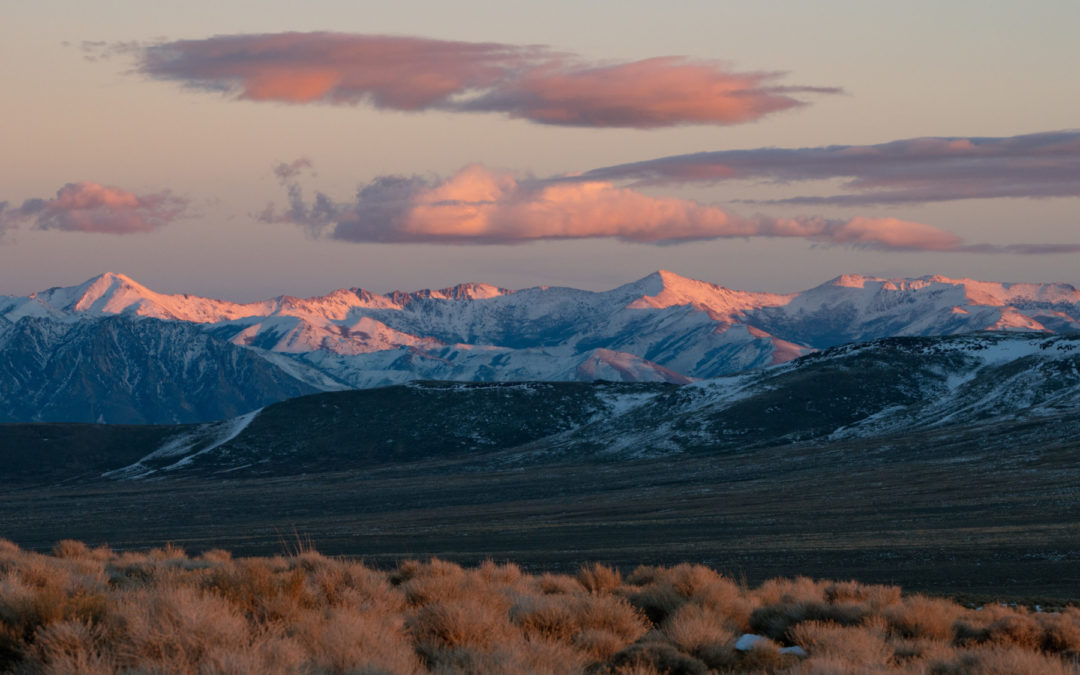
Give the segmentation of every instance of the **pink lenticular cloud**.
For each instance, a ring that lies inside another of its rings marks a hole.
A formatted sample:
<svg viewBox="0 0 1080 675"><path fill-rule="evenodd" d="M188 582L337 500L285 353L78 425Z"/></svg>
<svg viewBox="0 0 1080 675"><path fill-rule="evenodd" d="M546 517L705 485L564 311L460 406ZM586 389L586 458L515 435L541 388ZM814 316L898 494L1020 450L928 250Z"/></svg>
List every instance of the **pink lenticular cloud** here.
<svg viewBox="0 0 1080 675"><path fill-rule="evenodd" d="M953 234L928 225L891 218L874 218L855 217L830 232L830 243L846 243L886 248L913 250L946 251L954 250L963 243L961 238Z"/></svg>
<svg viewBox="0 0 1080 675"><path fill-rule="evenodd" d="M561 67L557 65L539 67L467 104L468 109L501 111L513 116L548 124L573 126L650 128L687 124L731 124L752 121L769 113L804 105L787 94L796 91L836 92L829 89L772 87L768 83L780 75L763 73L731 73L712 63L691 61L677 57L661 57L630 63L602 66Z"/></svg>
<svg viewBox="0 0 1080 675"><path fill-rule="evenodd" d="M705 152L667 157L602 168L564 178L569 181L586 180L607 180L635 186L692 182L711 183L734 180L764 180L779 183L841 179L843 191L837 194L796 196L774 200L769 203L852 206L935 202L965 199L1007 198L1059 198L1080 196L1080 130L1067 130L998 138L914 138L867 146L833 146L810 148L765 148Z"/></svg>
<svg viewBox="0 0 1080 675"><path fill-rule="evenodd" d="M122 234L149 232L170 222L181 216L187 208L187 201L166 191L143 195L138 195L122 189L91 182L66 183L52 199L27 199L18 209L0 209L0 226L11 227L22 221L33 221L36 228L45 230L52 229L93 233Z"/></svg>
<svg viewBox="0 0 1080 675"><path fill-rule="evenodd" d="M961 244L960 238L931 226L892 219L850 219L742 217L717 206L668 197L654 197L602 181L568 183L519 178L513 174L473 165L440 182L414 177L381 176L359 190L356 201L339 205L320 193L312 206L305 203L296 183L290 184L290 207L285 213L264 212L262 220L299 224L317 235L355 242L477 244L514 244L540 240L591 238L613 238L636 243L664 244L737 237L799 237L816 243L846 245L887 250L949 250Z"/></svg>
<svg viewBox="0 0 1080 675"><path fill-rule="evenodd" d="M223 92L240 99L294 103L369 104L377 108L413 111L434 109L457 112L497 112L539 123L591 127L625 127L648 128L688 124L731 124L752 121L765 115L806 104L792 94L839 92L836 88L776 86L780 73L737 73L711 61L693 61L680 57L661 57L626 63L597 64L543 47L445 41L424 38L318 32L215 36L207 39L174 41L137 49L138 70L154 78L181 82L186 86Z"/></svg>

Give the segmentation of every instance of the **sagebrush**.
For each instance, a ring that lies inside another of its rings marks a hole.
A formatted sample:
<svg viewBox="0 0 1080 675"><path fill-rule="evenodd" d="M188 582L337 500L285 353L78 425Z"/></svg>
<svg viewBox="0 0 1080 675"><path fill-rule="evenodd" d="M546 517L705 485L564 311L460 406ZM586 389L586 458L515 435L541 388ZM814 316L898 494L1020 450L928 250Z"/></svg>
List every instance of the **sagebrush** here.
<svg viewBox="0 0 1080 675"><path fill-rule="evenodd" d="M444 673L631 674L737 672L858 673L1077 673L1080 650L1080 609L1041 613L997 604L969 609L943 599L904 594L895 586L779 578L750 589L704 566L640 567L625 575L601 564L582 567L576 575L526 574L512 563L486 562L470 570L439 559L406 562L382 572L355 560L328 558L308 549L289 556L237 559L218 549L192 558L175 546L142 553L119 553L69 540L58 543L51 555L36 554L0 539L0 671L22 673L332 673L395 674ZM751 647L736 643L748 634L759 636Z"/></svg>

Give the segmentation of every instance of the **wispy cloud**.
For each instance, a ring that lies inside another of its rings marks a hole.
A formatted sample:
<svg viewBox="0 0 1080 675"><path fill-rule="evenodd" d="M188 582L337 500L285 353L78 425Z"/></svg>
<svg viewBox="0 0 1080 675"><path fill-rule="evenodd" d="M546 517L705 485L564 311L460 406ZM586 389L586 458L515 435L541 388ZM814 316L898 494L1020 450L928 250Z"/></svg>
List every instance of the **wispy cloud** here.
<svg viewBox="0 0 1080 675"><path fill-rule="evenodd" d="M842 179L841 193L822 195L800 195L767 201L773 203L856 206L917 203L983 198L1080 197L1080 131L1071 130L997 138L963 137L905 139L877 145L856 146L852 145L794 149L768 148L686 154L596 169L566 180L607 180L636 186L681 183L710 183L746 179L774 181L780 183Z"/></svg>
<svg viewBox="0 0 1080 675"><path fill-rule="evenodd" d="M411 111L495 112L544 124L590 127L654 128L685 124L733 124L753 121L767 114L806 105L800 94L838 93L838 88L779 85L783 72L737 72L720 63L668 56L630 62L598 63L542 46L447 41L415 37L317 32L214 36L206 39L174 41L134 48L121 44L122 49L136 54L138 70L152 78L179 82L190 87L221 92L239 99L293 103L365 104L384 109ZM84 49L108 54L117 47L90 43Z"/></svg>
<svg viewBox="0 0 1080 675"><path fill-rule="evenodd" d="M667 244L711 239L756 237L801 238L812 242L887 250L953 251L963 244L958 236L931 226L893 219L855 218L851 219L744 217L715 206L689 200L651 196L602 181L552 182L472 165L443 180L411 176L382 176L359 188L355 200L340 204L321 192L308 204L297 181L286 180L290 198L288 209L280 212L269 207L259 218L268 222L287 222L300 225L314 235L356 242L479 244L512 244L540 240L591 238L612 238L636 243Z"/></svg>
<svg viewBox="0 0 1080 675"><path fill-rule="evenodd" d="M25 200L20 207L13 208L6 202L0 203L0 230L13 228L24 222L32 222L35 228L110 234L126 234L151 231L181 217L187 209L188 201L167 191L140 195L118 188L91 182L67 183L58 190L54 198L34 198Z"/></svg>

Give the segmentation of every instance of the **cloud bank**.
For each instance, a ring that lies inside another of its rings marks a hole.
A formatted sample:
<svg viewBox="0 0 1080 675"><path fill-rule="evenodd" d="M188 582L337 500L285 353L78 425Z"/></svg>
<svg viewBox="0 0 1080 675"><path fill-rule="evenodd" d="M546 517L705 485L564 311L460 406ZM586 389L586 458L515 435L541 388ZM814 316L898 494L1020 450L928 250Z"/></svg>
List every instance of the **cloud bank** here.
<svg viewBox="0 0 1080 675"><path fill-rule="evenodd" d="M414 37L317 32L229 35L197 40L182 40L135 48L138 71L152 78L179 82L189 87L219 92L243 100L344 105L366 104L381 109L408 111L494 112L543 124L589 127L655 128L686 124L726 125L752 121L770 113L806 105L796 94L838 93L837 88L779 85L783 72L736 72L720 63L669 56L619 63L594 63L572 54L556 52L546 47L448 41Z"/></svg>
<svg viewBox="0 0 1080 675"><path fill-rule="evenodd" d="M842 179L841 192L829 195L802 195L765 202L772 203L855 206L921 203L980 198L1039 198L1080 196L1080 131L1070 130L997 138L963 137L905 139L877 145L856 146L852 145L794 149L768 148L687 154L596 169L566 180L603 180L628 183L634 186L686 183L714 183L733 180L765 180L780 183Z"/></svg>
<svg viewBox="0 0 1080 675"><path fill-rule="evenodd" d="M289 189L289 208L279 212L270 207L259 216L264 222L286 222L300 225L314 235L355 242L477 244L513 244L539 240L612 238L635 243L667 244L723 238L768 237L801 238L816 243L886 250L950 251L964 245L958 236L931 226L887 218L880 219L859 217L851 219L744 217L715 206L689 200L651 196L604 181L552 182L472 165L443 180L411 176L382 176L361 187L353 201L339 204L320 192L309 205L292 177L283 181ZM283 164L279 176L287 173Z"/></svg>
<svg viewBox="0 0 1080 675"><path fill-rule="evenodd" d="M11 229L25 222L33 222L35 229L72 231L109 234L127 234L152 231L182 216L187 208L187 201L166 191L140 195L118 188L85 181L66 184L57 191L56 197L49 199L35 198L25 200L20 207L13 208L6 202L0 203L0 230Z"/></svg>

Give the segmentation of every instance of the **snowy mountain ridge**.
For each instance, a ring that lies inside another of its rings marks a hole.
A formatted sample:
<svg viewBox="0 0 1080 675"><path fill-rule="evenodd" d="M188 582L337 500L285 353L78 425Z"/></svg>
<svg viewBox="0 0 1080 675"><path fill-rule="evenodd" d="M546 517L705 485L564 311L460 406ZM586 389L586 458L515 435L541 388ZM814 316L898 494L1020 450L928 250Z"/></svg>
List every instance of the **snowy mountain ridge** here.
<svg viewBox="0 0 1080 675"><path fill-rule="evenodd" d="M414 382L406 385L301 396L229 419L203 424L161 428L141 441L117 426L112 443L131 450L96 474L114 480L198 475L219 478L358 470L377 465L435 458L443 460L466 457L502 467L568 459L577 461L669 457L690 453L723 459L756 448L793 448L783 456L810 458L838 444L887 458L899 445L974 462L993 448L1016 461L1037 461L1041 453L1061 442L1074 442L1080 425L1080 335L991 332L943 337L898 337L830 348L779 366L678 386L652 383L570 382L478 383ZM55 434L55 429L41 428L39 434L21 433L24 440Z"/></svg>
<svg viewBox="0 0 1080 675"><path fill-rule="evenodd" d="M284 296L252 303L158 293L121 274L103 274L76 286L49 289L24 297L0 297L0 353L8 362L0 365L0 380L11 378L11 391L36 386L53 393L64 368L48 366L55 353L96 363L102 368L136 374L116 386L140 386L139 363L108 364L93 356L94 345L73 340L101 340L103 333L70 328L109 320L148 323L127 336L149 336L155 323L184 325L193 330L168 332L172 339L189 342L153 344L172 351L175 363L188 363L214 343L243 349L267 364L266 379L324 390L383 386L417 380L496 381L646 381L682 384L781 363L830 346L894 336L951 335L985 330L1080 334L1080 292L1066 284L1013 284L929 276L902 280L846 274L803 292L782 294L734 290L662 270L614 289L600 292L549 286L512 290L474 282L443 289L377 294L357 287L310 298ZM218 356L231 352L215 346ZM206 378L216 368L207 363ZM196 332L206 337L191 343Z"/></svg>

